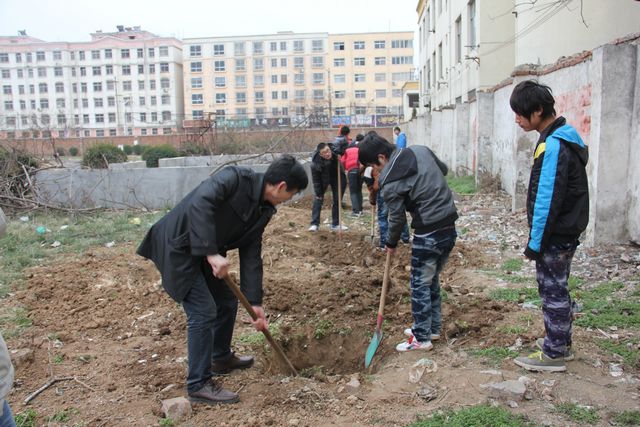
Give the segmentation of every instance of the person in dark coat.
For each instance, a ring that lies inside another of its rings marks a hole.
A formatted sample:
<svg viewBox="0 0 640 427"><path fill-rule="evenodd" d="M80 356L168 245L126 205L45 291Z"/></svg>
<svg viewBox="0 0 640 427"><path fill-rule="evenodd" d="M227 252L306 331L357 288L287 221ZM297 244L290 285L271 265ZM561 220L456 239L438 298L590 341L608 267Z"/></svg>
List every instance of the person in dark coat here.
<svg viewBox="0 0 640 427"><path fill-rule="evenodd" d="M136 253L153 261L161 274L164 289L174 300L182 305L187 317L188 368L187 389L190 401L211 404L236 402L239 398L237 394L221 387L212 376L250 367L254 358L237 356L230 350L237 309L238 301L222 279L228 273L229 263L226 257L228 251L238 248L240 263L240 287L259 317L252 323L257 330L263 330L268 326L262 306L262 281L263 273L261 252L264 229L276 211L275 206L290 199L308 186L308 178L301 164L291 156L285 155L274 161L263 175L247 168L228 166L202 182L165 216L152 226Z"/></svg>

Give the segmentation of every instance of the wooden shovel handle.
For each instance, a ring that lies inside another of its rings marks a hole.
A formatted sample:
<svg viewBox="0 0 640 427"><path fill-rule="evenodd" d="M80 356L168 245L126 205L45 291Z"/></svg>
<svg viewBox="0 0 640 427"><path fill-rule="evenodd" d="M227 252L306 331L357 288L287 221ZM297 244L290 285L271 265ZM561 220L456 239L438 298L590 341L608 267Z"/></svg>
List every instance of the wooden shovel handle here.
<svg viewBox="0 0 640 427"><path fill-rule="evenodd" d="M253 308L236 283L227 273L224 277L224 281L241 303L254 321L258 319L258 317ZM297 376L297 371L285 354L281 347L273 338L268 329L262 331L265 337L275 351L288 366L294 376Z"/></svg>
<svg viewBox="0 0 640 427"><path fill-rule="evenodd" d="M382 288L379 306L377 322L377 328L381 330L387 291L389 281L391 260L392 256L390 252L387 252L386 257Z"/></svg>

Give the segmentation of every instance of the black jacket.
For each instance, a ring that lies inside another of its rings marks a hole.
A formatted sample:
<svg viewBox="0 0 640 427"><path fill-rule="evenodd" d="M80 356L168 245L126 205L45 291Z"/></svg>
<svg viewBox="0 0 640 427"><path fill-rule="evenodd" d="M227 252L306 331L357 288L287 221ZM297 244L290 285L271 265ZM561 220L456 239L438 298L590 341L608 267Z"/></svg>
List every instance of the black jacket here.
<svg viewBox="0 0 640 427"><path fill-rule="evenodd" d="M587 227L589 216L589 198L586 165L588 161L588 149L574 127L567 125L564 117L559 117L546 129L541 134L534 153L534 161L530 177L527 200L527 210L530 234L525 254L529 259L536 259L543 253L550 243L565 243L575 240Z"/></svg>
<svg viewBox="0 0 640 427"><path fill-rule="evenodd" d="M264 176L249 169L229 166L205 180L166 215L152 226L136 253L152 260L160 271L164 288L177 303L183 300L198 275L202 274L210 285L215 279L205 256L218 254L225 256L228 250L239 248L241 288L250 303L258 306L262 301L262 264L261 251L263 231L276 211L274 206L263 200Z"/></svg>
<svg viewBox="0 0 640 427"><path fill-rule="evenodd" d="M321 157L317 149L312 156L311 167L312 182L314 186L314 189L320 188L325 189L328 185L337 183L337 168L340 163L338 159L338 155L343 155L349 143L345 137L338 137L334 142L328 144L332 153L332 157L328 160ZM341 172L344 176L344 171L341 165Z"/></svg>

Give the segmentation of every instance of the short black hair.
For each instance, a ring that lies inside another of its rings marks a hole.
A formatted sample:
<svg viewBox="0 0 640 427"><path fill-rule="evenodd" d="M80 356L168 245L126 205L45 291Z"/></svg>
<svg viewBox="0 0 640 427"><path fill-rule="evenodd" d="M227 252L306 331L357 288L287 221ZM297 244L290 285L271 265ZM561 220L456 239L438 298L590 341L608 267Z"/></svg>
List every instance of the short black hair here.
<svg viewBox="0 0 640 427"><path fill-rule="evenodd" d="M265 173L264 178L265 182L274 185L276 185L284 181L286 184L286 190L290 192L293 191L303 191L308 185L308 179L307 174L301 163L296 160L292 155L283 155L272 162Z"/></svg>
<svg viewBox="0 0 640 427"><path fill-rule="evenodd" d="M357 133L355 140L358 141L362 141L364 139L364 135L360 133L358 135Z"/></svg>
<svg viewBox="0 0 640 427"><path fill-rule="evenodd" d="M317 151L321 151L323 149L327 146L328 146L328 144L324 142L322 142L318 144L316 148Z"/></svg>
<svg viewBox="0 0 640 427"><path fill-rule="evenodd" d="M395 126L393 130L395 131L398 130L396 131L401 131L401 129L397 126Z"/></svg>
<svg viewBox="0 0 640 427"><path fill-rule="evenodd" d="M347 126L345 125L341 127L339 132L341 136L345 136L349 134L350 132L350 128Z"/></svg>
<svg viewBox="0 0 640 427"><path fill-rule="evenodd" d="M542 110L541 118L544 119L557 115L554 107L555 101L550 87L539 83L534 80L527 80L520 83L514 88L510 98L510 105L512 110L517 114L530 120L534 112Z"/></svg>
<svg viewBox="0 0 640 427"><path fill-rule="evenodd" d="M380 136L375 132L369 132L358 145L359 149L359 162L366 166L369 166L373 164L379 165L378 155L382 154L388 158L390 158L395 146L387 141L386 139Z"/></svg>

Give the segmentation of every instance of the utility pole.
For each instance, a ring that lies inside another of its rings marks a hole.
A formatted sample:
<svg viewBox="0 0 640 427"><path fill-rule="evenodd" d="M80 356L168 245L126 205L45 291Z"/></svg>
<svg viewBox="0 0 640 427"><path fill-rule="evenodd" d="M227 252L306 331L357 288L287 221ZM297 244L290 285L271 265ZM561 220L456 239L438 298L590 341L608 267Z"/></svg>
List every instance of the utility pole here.
<svg viewBox="0 0 640 427"><path fill-rule="evenodd" d="M328 114L329 124L329 128L333 127L332 126L332 101L331 80L331 72L329 68L328 73L328 88L329 110Z"/></svg>

